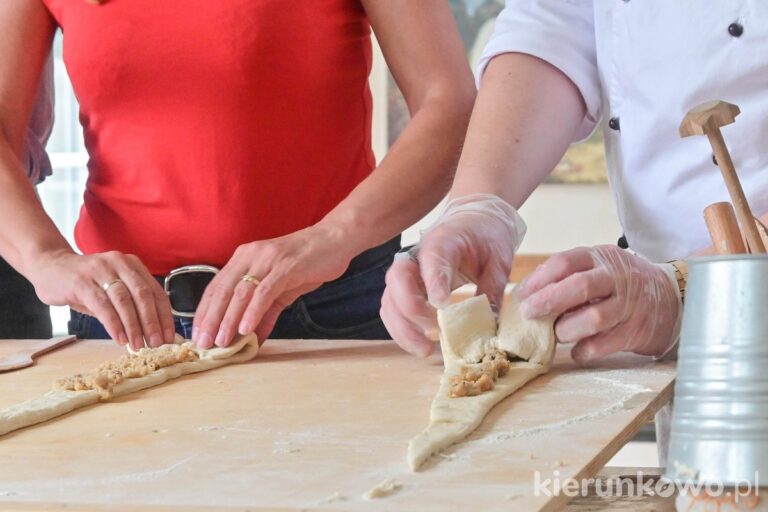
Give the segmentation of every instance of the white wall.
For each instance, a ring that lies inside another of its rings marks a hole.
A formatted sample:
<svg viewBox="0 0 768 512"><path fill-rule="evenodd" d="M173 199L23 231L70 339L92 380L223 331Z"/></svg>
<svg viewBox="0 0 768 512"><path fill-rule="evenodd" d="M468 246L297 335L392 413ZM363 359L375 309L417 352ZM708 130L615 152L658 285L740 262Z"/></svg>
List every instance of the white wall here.
<svg viewBox="0 0 768 512"><path fill-rule="evenodd" d="M610 190L607 185L572 185L546 184L539 187L521 208L521 214L529 227L520 252L530 254L548 254L583 245L615 244L622 232L619 224ZM403 244L407 245L417 242L419 235L419 231L425 229L435 220L440 207L403 233Z"/></svg>

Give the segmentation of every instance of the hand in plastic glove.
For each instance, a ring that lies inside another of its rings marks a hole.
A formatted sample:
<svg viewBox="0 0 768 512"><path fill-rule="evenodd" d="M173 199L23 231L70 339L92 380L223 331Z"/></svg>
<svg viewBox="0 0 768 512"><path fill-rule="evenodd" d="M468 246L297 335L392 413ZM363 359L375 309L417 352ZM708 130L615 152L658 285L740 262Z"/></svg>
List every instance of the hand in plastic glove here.
<svg viewBox="0 0 768 512"><path fill-rule="evenodd" d="M672 265L657 265L614 246L605 245L591 248L577 248L552 256L522 283L520 293L522 314L529 318L556 315L555 333L560 342L577 343L572 351L573 358L581 363L619 351L628 351L645 355L661 355L674 344L678 336L682 305Z"/></svg>
<svg viewBox="0 0 768 512"><path fill-rule="evenodd" d="M387 285L382 301L381 316L389 332L401 347L409 352L423 356L429 355L433 348L437 326L435 309L448 304L451 290L470 281L477 285L479 294L486 294L495 309L500 305L511 268L514 253L520 245L526 229L525 224L515 209L498 196L487 194L472 194L451 200L437 221L422 234L421 241L410 253L397 258L387 273Z"/></svg>

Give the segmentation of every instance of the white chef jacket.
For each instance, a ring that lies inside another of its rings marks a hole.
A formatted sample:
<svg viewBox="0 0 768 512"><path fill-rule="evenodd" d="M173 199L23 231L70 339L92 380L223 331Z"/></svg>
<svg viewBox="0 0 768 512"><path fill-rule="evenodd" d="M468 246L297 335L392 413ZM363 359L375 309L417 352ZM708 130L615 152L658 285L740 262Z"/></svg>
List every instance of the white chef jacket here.
<svg viewBox="0 0 768 512"><path fill-rule="evenodd" d="M586 138L599 122L604 126L608 175L629 247L655 262L682 258L711 244L701 211L712 202L730 200L706 136L679 137L678 128L688 109L715 98L737 104L743 110L734 123L721 129L755 216L768 213L768 0L508 0L477 68L479 77L493 56L510 52L528 53L554 65L572 80L581 92L588 110L578 137Z"/></svg>

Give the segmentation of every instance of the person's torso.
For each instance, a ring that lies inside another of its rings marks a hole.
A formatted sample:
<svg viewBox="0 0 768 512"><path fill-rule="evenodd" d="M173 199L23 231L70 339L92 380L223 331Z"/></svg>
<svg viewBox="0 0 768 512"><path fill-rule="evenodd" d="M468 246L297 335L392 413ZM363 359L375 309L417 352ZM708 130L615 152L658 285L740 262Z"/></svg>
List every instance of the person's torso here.
<svg viewBox="0 0 768 512"><path fill-rule="evenodd" d="M78 99L89 157L89 177L75 237L85 253L116 250L138 254L155 275L188 263L224 264L239 244L286 234L317 222L371 172L375 164L370 143L371 98L367 80L371 63L370 27L359 0L319 0L291 2L280 0L111 0L98 6L84 0L43 0L63 30L64 59Z"/></svg>
<svg viewBox="0 0 768 512"><path fill-rule="evenodd" d="M768 2L757 0L707 2L705 7L700 0L594 0L597 58L603 95L603 121L610 180L618 205L620 218L631 248L655 261L684 257L710 244L702 212L711 203L730 199L706 136L697 136L681 139L678 128L687 111L704 102L718 99L737 104L742 112L735 123L724 128L722 132L755 215L768 212L768 69Z"/></svg>

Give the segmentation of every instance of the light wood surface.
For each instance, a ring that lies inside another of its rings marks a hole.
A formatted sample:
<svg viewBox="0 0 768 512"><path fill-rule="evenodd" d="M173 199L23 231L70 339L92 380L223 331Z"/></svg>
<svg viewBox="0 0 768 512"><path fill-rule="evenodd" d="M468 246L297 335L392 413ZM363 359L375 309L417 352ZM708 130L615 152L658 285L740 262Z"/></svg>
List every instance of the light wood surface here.
<svg viewBox="0 0 768 512"><path fill-rule="evenodd" d="M706 224L714 245L716 253L721 255L738 254L743 254L747 253L742 236L732 205L728 202L719 202L708 206L704 210L704 216Z"/></svg>
<svg viewBox="0 0 768 512"><path fill-rule="evenodd" d="M648 358L626 355L610 357L591 368L576 368L564 346L559 350L552 372L539 378L495 408L468 441L427 462L421 473L409 473L405 460L407 441L427 425L429 409L442 369L438 354L426 360L408 356L391 342L292 340L270 340L255 361L194 375L99 405L0 438L0 510L40 510L63 506L79 510L387 510L418 511L443 510L561 510L567 497L532 496L535 470L545 478L592 477L671 395L675 370L671 363L651 363ZM88 369L122 354L122 350L111 342L78 341L22 371L0 375L0 409L46 392L54 379ZM393 479L404 487L396 494L370 502L361 496L384 479ZM0 356L20 349L23 341L0 341Z"/></svg>

